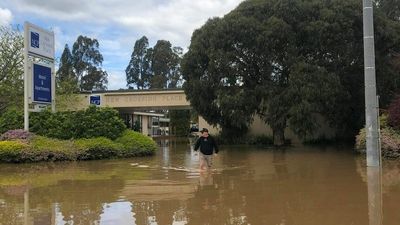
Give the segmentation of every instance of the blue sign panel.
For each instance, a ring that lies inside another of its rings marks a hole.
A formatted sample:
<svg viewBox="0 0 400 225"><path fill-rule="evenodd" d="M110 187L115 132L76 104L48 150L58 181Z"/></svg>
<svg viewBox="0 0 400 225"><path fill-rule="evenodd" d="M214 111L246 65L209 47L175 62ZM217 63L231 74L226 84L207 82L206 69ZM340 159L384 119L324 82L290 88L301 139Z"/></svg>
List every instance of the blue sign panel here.
<svg viewBox="0 0 400 225"><path fill-rule="evenodd" d="M39 48L40 47L39 44L39 33L35 32L31 32L31 47L35 48Z"/></svg>
<svg viewBox="0 0 400 225"><path fill-rule="evenodd" d="M47 103L51 103L52 101L52 93L51 68L49 67L44 66L36 64L33 64L33 101L36 102Z"/></svg>
<svg viewBox="0 0 400 225"><path fill-rule="evenodd" d="M100 95L93 95L91 96L90 97L90 104L97 105L95 106L100 106L101 101L100 100Z"/></svg>

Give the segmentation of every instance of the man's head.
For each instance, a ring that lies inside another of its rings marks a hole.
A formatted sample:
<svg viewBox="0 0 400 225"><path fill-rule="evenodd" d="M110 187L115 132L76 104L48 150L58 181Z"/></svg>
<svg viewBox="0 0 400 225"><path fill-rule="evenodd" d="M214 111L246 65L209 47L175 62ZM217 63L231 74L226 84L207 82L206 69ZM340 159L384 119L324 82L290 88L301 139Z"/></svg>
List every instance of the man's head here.
<svg viewBox="0 0 400 225"><path fill-rule="evenodd" d="M204 128L200 131L203 137L207 137L209 134L208 133L208 129L206 128Z"/></svg>

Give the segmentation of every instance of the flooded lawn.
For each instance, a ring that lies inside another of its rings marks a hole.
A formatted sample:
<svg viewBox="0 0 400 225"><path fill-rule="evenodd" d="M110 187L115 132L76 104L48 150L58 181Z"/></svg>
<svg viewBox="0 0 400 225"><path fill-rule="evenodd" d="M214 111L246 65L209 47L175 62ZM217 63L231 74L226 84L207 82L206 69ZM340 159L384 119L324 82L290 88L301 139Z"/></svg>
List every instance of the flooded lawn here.
<svg viewBox="0 0 400 225"><path fill-rule="evenodd" d="M261 149L250 147L223 147L220 153L214 160L214 170L209 173L199 173L198 168L198 156L192 152L188 142L162 141L159 151L152 157L121 160L112 160L81 162L67 162L47 164L28 164L22 165L0 164L0 225L98 225L156 225L212 224L219 225L229 224L304 225L360 225L373 224L398 225L400 220L400 163L393 161L385 162L382 174L367 170L364 158L353 154L349 147L292 147L285 150Z"/></svg>

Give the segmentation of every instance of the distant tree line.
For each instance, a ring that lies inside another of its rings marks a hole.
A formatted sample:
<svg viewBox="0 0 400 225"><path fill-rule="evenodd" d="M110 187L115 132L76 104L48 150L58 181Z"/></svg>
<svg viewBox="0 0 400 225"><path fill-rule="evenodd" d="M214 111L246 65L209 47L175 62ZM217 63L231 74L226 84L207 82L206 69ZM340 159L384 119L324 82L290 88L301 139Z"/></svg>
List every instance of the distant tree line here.
<svg viewBox="0 0 400 225"><path fill-rule="evenodd" d="M169 41L163 40L158 40L154 47L149 47L148 37L144 36L135 42L129 65L125 68L127 87L131 89L156 89L175 88L182 85L182 78L180 70L180 62L182 57L183 51L181 47L173 47ZM103 57L99 50L99 43L96 39L92 39L84 36L79 36L73 46L72 52L66 44L60 59L59 68L57 72L57 82L60 93L68 93L81 91L102 90L107 89L107 72L101 68L103 60Z"/></svg>

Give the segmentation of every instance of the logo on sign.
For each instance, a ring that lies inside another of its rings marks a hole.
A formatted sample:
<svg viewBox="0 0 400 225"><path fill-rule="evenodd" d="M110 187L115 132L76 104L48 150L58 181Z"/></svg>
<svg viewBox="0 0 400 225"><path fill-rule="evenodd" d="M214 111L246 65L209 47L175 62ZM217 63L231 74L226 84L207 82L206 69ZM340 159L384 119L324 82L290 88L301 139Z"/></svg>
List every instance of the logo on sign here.
<svg viewBox="0 0 400 225"><path fill-rule="evenodd" d="M39 48L39 33L35 32L31 32L31 47L35 48Z"/></svg>
<svg viewBox="0 0 400 225"><path fill-rule="evenodd" d="M90 96L90 104L98 106L100 106L101 101L100 100L100 95L92 95L94 96Z"/></svg>

